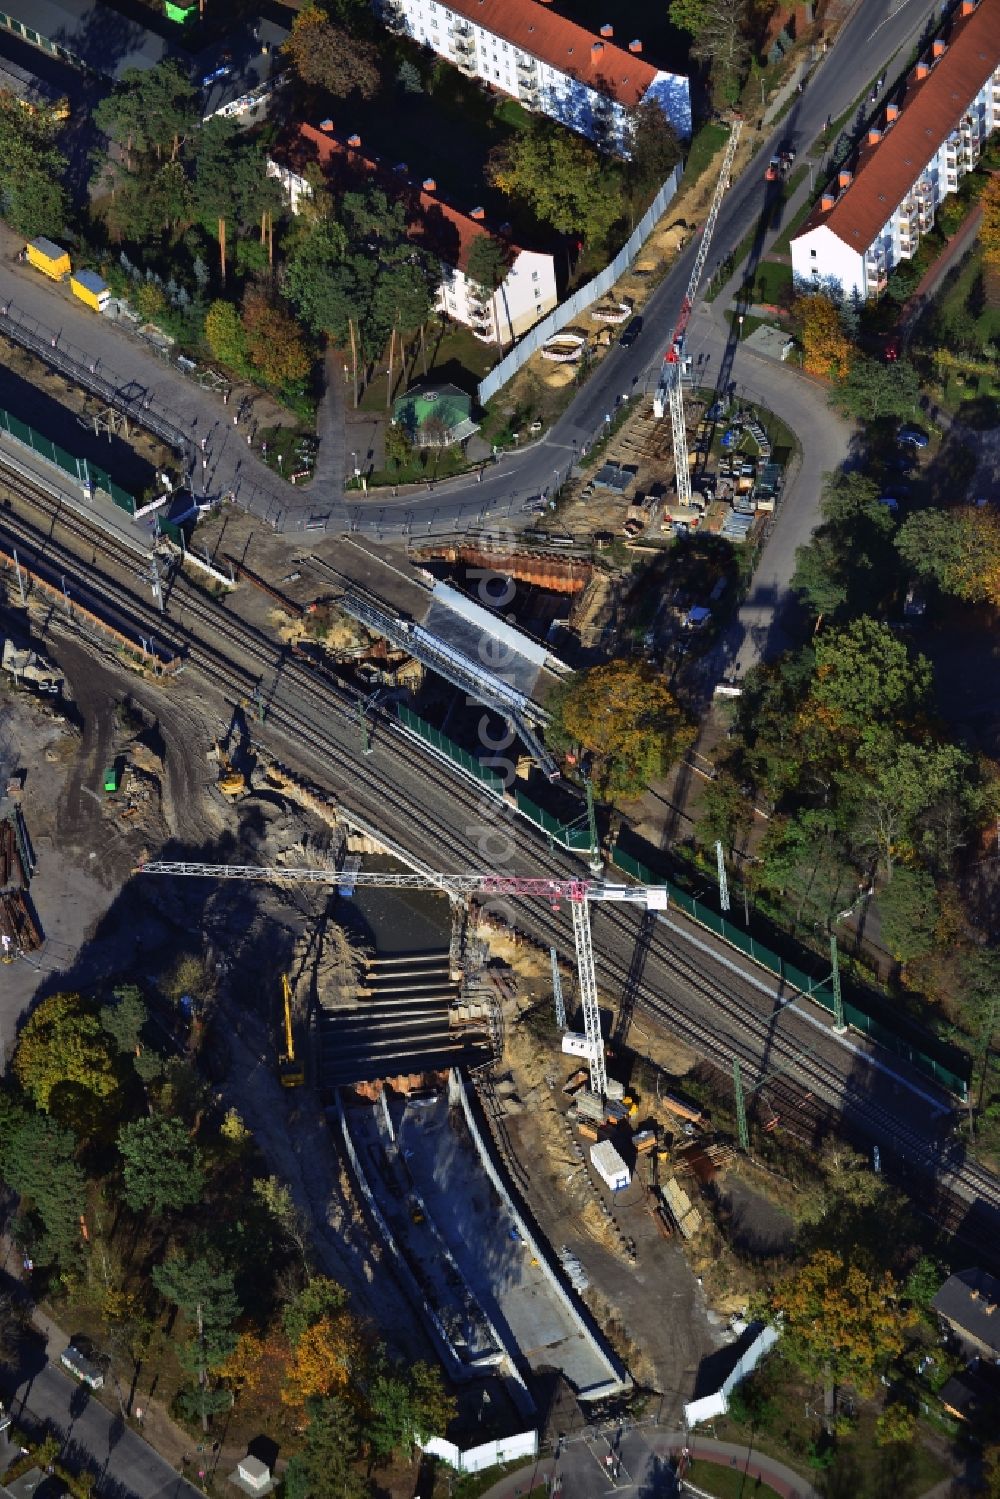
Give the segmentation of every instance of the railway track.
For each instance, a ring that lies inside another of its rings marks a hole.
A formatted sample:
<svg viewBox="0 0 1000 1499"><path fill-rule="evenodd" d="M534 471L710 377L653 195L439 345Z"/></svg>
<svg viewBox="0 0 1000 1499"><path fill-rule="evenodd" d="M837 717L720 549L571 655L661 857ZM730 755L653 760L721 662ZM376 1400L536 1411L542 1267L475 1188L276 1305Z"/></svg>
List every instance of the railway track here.
<svg viewBox="0 0 1000 1499"><path fill-rule="evenodd" d="M837 1121L865 1141L878 1143L887 1166L932 1175L940 1187L935 1218L950 1229L973 1213L986 1216L981 1239L991 1251L1000 1222L1000 1182L975 1165L950 1160L943 1129L922 1133L872 1096L872 1082L880 1075L865 1067L860 1082L845 1074L843 1048L821 1030L795 1032L792 1004L769 1016L753 979L726 971L720 980L707 976L705 966L663 936L652 941L641 976L633 981L637 1008L665 1022L676 1035L726 1075L738 1057L751 1087L766 1073L778 1068L782 1075L766 1081L769 1099L800 1138L813 1139ZM170 608L182 611L170 630L188 664L224 690L246 694L270 671L277 673L261 738L280 733L297 758L305 758L349 805L408 846L433 838L436 863L467 870L487 863L476 836L485 826L481 792L432 757L418 752L393 718L376 714L374 753L361 764L356 747L358 694L294 660L261 631L233 618L179 575L171 582ZM55 539L56 524L118 562L134 580L135 558L75 513L62 511L25 484L17 489L17 499L41 512L50 524L48 533L6 510L0 516L0 528L32 546L44 541L48 558L58 555L63 565L79 568L81 559ZM595 921L595 958L599 983L606 994L623 993L640 922L627 908L603 908ZM531 845L518 860L526 872L562 875L580 872L571 856L551 851L530 825L516 825L520 843ZM516 925L541 943L569 947L567 923L547 907L519 908ZM157 610L128 585L101 572L100 589L150 628L161 620ZM515 824L513 812L492 802L486 808L494 824ZM465 836L455 831L465 816Z"/></svg>

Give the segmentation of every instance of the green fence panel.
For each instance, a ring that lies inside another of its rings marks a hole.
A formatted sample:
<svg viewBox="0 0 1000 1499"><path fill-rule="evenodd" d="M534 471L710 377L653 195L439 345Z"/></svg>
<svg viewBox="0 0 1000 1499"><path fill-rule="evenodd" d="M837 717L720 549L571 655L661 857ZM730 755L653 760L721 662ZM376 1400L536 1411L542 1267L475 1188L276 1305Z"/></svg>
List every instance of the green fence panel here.
<svg viewBox="0 0 1000 1499"><path fill-rule="evenodd" d="M589 828L563 824L551 814L542 809L517 788L515 792L515 800L518 810L543 830L551 839L567 849L589 852L590 846Z"/></svg>
<svg viewBox="0 0 1000 1499"><path fill-rule="evenodd" d="M137 507L135 499L130 493L126 491L114 481L109 479L109 492L114 503L121 508L134 516Z"/></svg>
<svg viewBox="0 0 1000 1499"><path fill-rule="evenodd" d="M166 536L178 546L183 548L186 544L183 529L180 525L161 517L158 521L158 528L159 534Z"/></svg>
<svg viewBox="0 0 1000 1499"><path fill-rule="evenodd" d="M77 458L64 449L54 444L54 461L62 470L76 479L80 479L80 464Z"/></svg>
<svg viewBox="0 0 1000 1499"><path fill-rule="evenodd" d="M30 448L32 445L32 431L28 425L12 414L8 414L8 430L12 436Z"/></svg>
<svg viewBox="0 0 1000 1499"><path fill-rule="evenodd" d="M401 723L422 738L429 744L471 774L498 796L502 796L505 789L505 782L492 771L483 765L473 756L452 741L439 730L428 724L412 711L401 705L398 709L398 716Z"/></svg>

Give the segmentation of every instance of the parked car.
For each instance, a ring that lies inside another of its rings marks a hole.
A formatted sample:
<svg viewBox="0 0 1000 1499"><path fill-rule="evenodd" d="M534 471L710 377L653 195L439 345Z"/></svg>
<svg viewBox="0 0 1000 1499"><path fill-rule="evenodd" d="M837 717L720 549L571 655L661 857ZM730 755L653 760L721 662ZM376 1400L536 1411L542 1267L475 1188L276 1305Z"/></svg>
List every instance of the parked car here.
<svg viewBox="0 0 1000 1499"><path fill-rule="evenodd" d="M879 499L878 503L888 509L894 515L898 513L899 507L899 501L894 497L890 495L881 495Z"/></svg>
<svg viewBox="0 0 1000 1499"><path fill-rule="evenodd" d="M929 443L929 437L922 429L911 425L905 425L898 431L898 441L902 444L922 449L927 447Z"/></svg>
<svg viewBox="0 0 1000 1499"><path fill-rule="evenodd" d="M640 316L636 316L631 319L622 332L619 338L620 347L627 348L633 345L641 333L643 325L643 320Z"/></svg>

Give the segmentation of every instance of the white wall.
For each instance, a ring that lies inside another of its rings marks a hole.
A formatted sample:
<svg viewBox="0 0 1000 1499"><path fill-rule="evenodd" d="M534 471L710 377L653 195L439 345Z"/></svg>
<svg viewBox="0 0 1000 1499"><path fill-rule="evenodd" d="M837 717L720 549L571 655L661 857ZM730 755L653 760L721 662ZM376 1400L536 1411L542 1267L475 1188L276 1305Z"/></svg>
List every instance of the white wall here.
<svg viewBox="0 0 1000 1499"><path fill-rule="evenodd" d="M496 1439L464 1451L442 1438L417 1439L417 1443L423 1451L440 1458L461 1473L475 1473L524 1457L536 1456L538 1452L538 1432L533 1430L515 1434L505 1438Z"/></svg>
<svg viewBox="0 0 1000 1499"><path fill-rule="evenodd" d="M837 292L844 297L866 296L864 256L853 250L823 224L792 240L791 249L793 281L799 290L806 290L813 285L817 291Z"/></svg>

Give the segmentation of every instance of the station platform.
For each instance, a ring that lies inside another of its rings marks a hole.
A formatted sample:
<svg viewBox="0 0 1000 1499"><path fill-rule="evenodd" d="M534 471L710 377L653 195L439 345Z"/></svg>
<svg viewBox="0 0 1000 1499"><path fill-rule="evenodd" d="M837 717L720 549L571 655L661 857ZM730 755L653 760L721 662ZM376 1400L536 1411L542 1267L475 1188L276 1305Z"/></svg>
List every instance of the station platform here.
<svg viewBox="0 0 1000 1499"><path fill-rule="evenodd" d="M155 518L153 514L136 521L99 491L91 499L65 472L4 432L0 431L0 487L5 472L17 474L39 487L52 497L98 526L117 542L126 545L140 557L149 557L155 540Z"/></svg>

